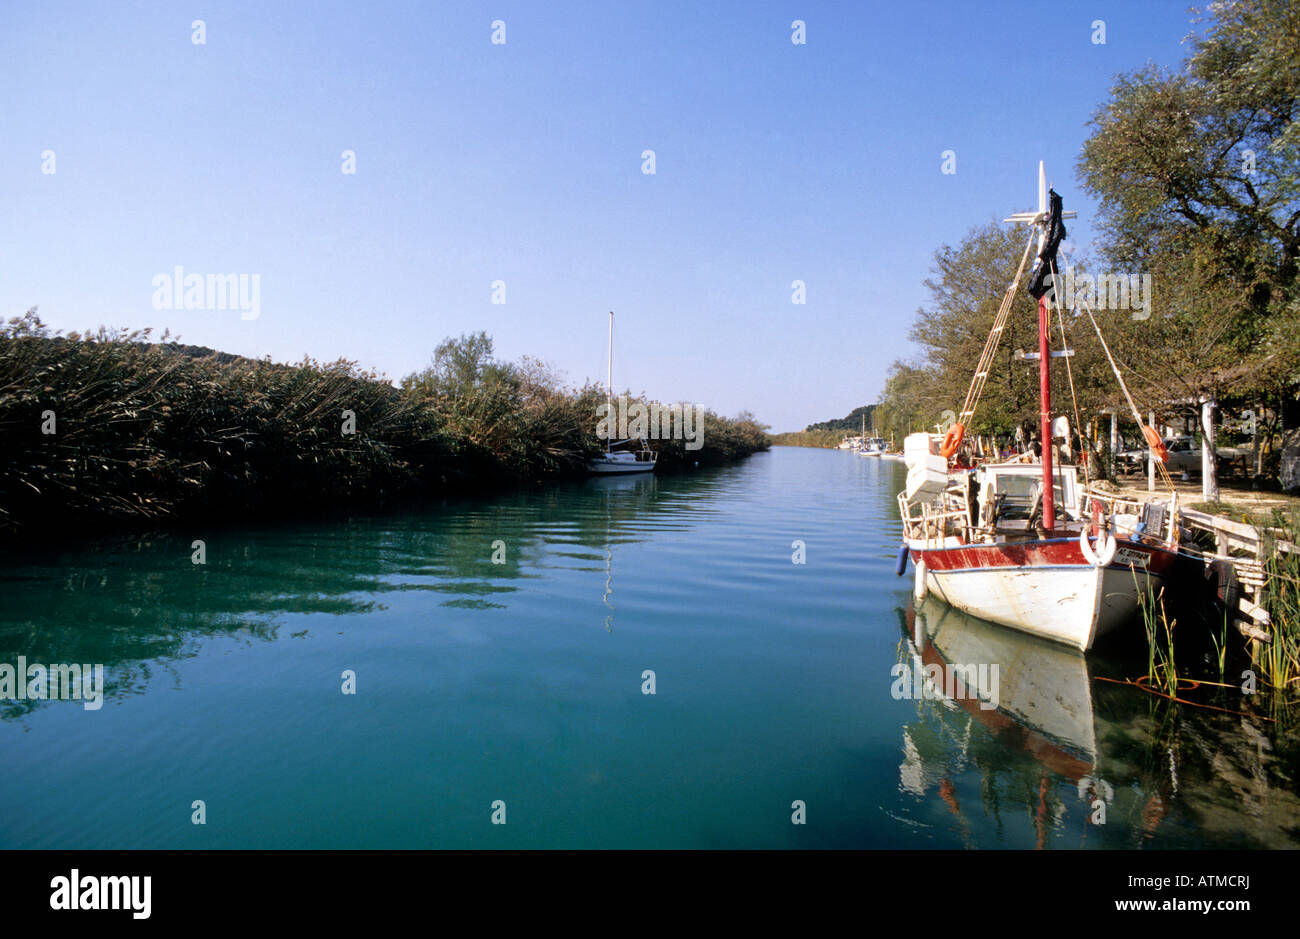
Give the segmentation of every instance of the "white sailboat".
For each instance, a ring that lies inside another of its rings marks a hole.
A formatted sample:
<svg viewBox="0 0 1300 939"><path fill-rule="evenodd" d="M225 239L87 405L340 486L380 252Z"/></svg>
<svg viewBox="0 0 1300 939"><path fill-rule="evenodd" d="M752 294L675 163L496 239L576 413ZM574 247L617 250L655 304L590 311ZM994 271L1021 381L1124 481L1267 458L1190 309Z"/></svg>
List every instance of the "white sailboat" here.
<svg viewBox="0 0 1300 939"><path fill-rule="evenodd" d="M615 441L611 438L615 421L612 390L613 315L612 310L609 314L609 346L607 380L607 446L604 455L586 461L589 473L600 475L607 475L654 472L657 456L644 442L631 439ZM640 449L628 449L617 450L613 448L639 442Z"/></svg>

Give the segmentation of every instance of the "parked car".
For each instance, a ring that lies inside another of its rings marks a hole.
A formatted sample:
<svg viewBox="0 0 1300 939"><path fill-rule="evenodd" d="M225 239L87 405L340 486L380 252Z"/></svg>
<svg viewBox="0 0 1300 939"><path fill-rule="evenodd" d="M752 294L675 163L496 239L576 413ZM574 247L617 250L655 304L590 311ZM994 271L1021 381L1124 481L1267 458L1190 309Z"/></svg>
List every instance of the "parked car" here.
<svg viewBox="0 0 1300 939"><path fill-rule="evenodd" d="M1170 473L1200 473L1202 464L1202 457L1200 443L1193 436L1176 436L1165 438L1163 442L1168 451L1169 455L1165 465ZM1120 462L1129 471L1145 468L1148 450L1144 445L1130 449L1122 450L1118 455Z"/></svg>
<svg viewBox="0 0 1300 939"><path fill-rule="evenodd" d="M1169 454L1165 465L1170 473L1181 473L1185 471L1191 473L1200 473L1202 466L1202 452L1199 443L1191 436L1165 438L1164 442Z"/></svg>

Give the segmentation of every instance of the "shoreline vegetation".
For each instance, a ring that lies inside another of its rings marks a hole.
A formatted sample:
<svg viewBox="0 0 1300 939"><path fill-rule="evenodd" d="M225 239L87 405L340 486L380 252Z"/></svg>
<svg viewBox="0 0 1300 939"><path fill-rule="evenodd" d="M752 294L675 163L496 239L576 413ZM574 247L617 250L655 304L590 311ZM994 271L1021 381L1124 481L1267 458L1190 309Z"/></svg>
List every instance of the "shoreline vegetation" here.
<svg viewBox="0 0 1300 939"><path fill-rule="evenodd" d="M5 441L0 470L0 539L240 517L262 520L386 506L427 498L470 494L585 476L585 460L605 449L595 432L606 391L595 384L568 388L551 368L530 357L513 364L496 360L485 332L446 340L436 348L431 366L395 384L349 360L284 364L180 344L167 334L152 342L149 330L61 334L41 322L34 308L0 326L0 433ZM728 419L706 410L701 448L687 451L684 439L651 439L661 472L730 463L771 446L765 428L748 412ZM628 396L631 402L654 403L642 396Z"/></svg>
<svg viewBox="0 0 1300 939"><path fill-rule="evenodd" d="M781 433L771 435L772 445L777 446L791 446L821 448L837 448L846 434L846 431L812 431L807 430Z"/></svg>
<svg viewBox="0 0 1300 939"><path fill-rule="evenodd" d="M845 436L858 436L865 425L867 433L874 433L876 404L855 407L845 418L829 420L808 425L801 431L785 432L771 435L773 445L827 448L838 448Z"/></svg>

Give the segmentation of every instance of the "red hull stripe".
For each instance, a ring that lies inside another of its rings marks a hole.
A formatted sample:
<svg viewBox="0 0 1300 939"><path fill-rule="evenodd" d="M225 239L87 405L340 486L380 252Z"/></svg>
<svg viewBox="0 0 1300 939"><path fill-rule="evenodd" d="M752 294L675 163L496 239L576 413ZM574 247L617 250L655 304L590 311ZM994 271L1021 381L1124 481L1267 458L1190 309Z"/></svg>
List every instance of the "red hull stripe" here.
<svg viewBox="0 0 1300 939"><path fill-rule="evenodd" d="M912 554L932 572L1006 568L1093 567L1084 556L1077 538L996 544L981 544L934 550L913 550ZM1148 559L1144 567L1150 574L1166 574L1176 561L1176 554L1165 549L1120 539L1119 551L1145 554ZM1126 570L1131 566L1120 555L1108 568Z"/></svg>

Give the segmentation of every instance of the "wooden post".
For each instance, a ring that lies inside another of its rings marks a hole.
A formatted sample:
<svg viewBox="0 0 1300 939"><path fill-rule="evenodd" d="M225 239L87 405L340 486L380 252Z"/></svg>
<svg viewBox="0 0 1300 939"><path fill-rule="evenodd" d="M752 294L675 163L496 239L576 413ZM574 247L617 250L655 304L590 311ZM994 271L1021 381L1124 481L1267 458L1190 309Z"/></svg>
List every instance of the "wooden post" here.
<svg viewBox="0 0 1300 939"><path fill-rule="evenodd" d="M1203 439L1202 448L1202 494L1204 500L1214 502L1219 501L1219 489L1217 479L1217 464L1215 444L1215 422L1214 413L1217 403L1213 398L1202 398L1201 419Z"/></svg>
<svg viewBox="0 0 1300 939"><path fill-rule="evenodd" d="M1117 411L1112 410L1111 414L1110 431L1110 469L1109 476L1114 481L1116 474L1116 456L1118 445L1118 418Z"/></svg>

